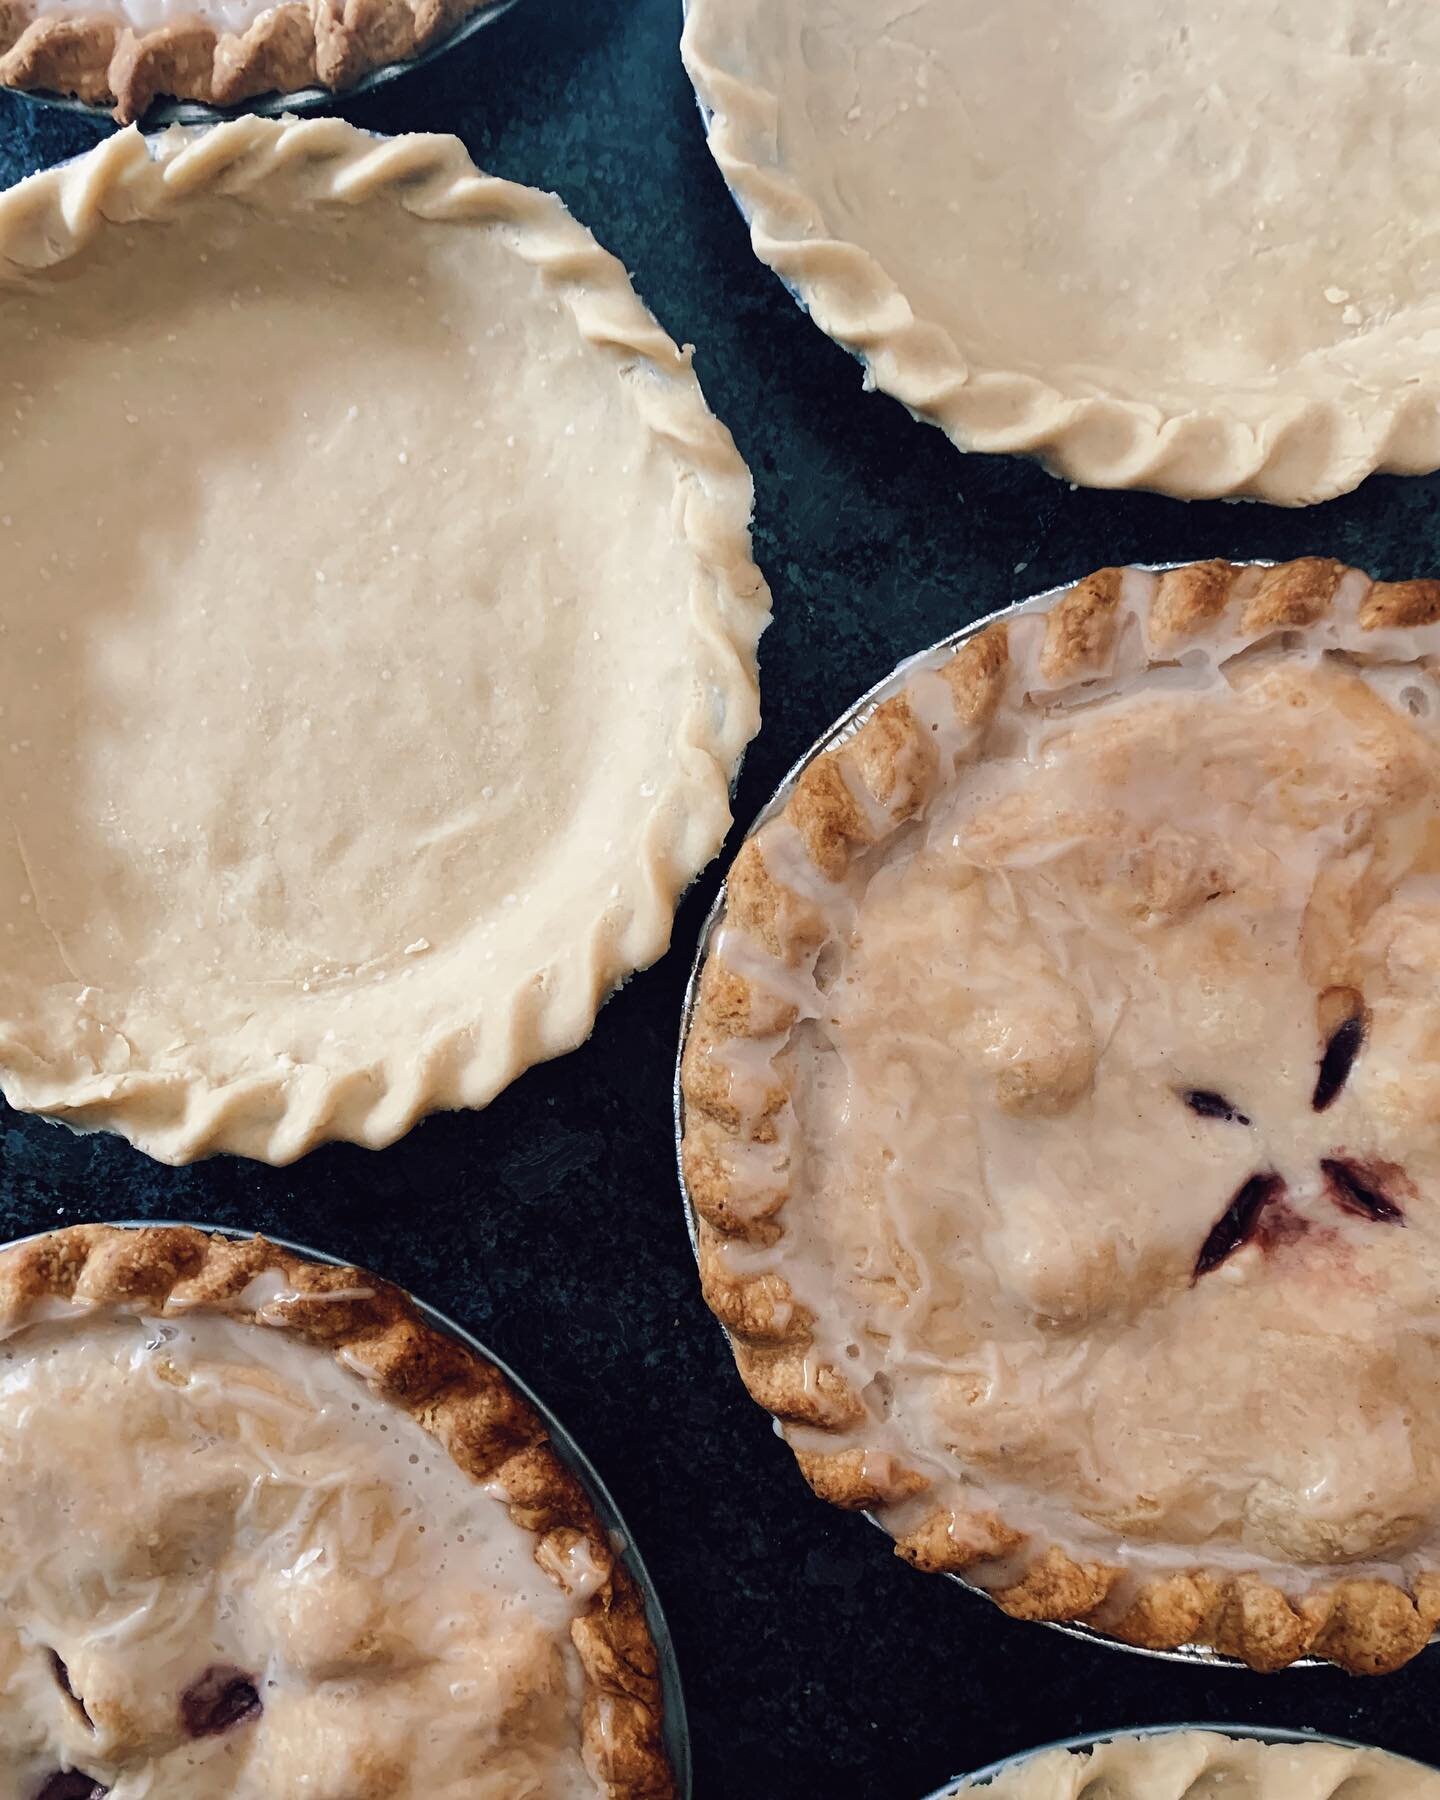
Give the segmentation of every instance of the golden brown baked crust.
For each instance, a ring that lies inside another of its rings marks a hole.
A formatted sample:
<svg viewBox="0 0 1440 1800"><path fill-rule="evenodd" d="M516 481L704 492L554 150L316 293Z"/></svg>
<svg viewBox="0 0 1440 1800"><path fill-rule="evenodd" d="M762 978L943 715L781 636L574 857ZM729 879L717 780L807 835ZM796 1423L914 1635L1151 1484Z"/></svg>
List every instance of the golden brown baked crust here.
<svg viewBox="0 0 1440 1800"><path fill-rule="evenodd" d="M37 14L28 0L0 0L0 86L55 92L112 108L122 124L140 119L156 99L165 97L230 107L271 91L283 94L318 85L336 92L348 89L372 69L418 56L436 44L468 15L494 5L497 0L282 0L261 14L241 33L225 32L199 15L139 33L101 8L83 15Z"/></svg>
<svg viewBox="0 0 1440 1800"><path fill-rule="evenodd" d="M566 1568L579 1541L606 1575L570 1631L585 1674L584 1727L586 1765L608 1800L668 1800L677 1792L661 1737L662 1702L658 1663L639 1590L617 1559L587 1494L549 1446L543 1422L495 1367L424 1321L405 1292L365 1271L313 1263L260 1237L237 1241L185 1226L124 1227L82 1224L47 1234L0 1252L0 1332L18 1327L47 1300L60 1299L88 1306L125 1305L149 1311L215 1309L234 1319L259 1321L244 1295L249 1284L267 1270L282 1273L287 1290L264 1304L264 1326L282 1328L361 1373L373 1393L401 1409L435 1438L464 1473L503 1492L511 1520L536 1537L535 1558L547 1572Z"/></svg>
<svg viewBox="0 0 1440 1800"><path fill-rule="evenodd" d="M810 1312L775 1271L737 1277L721 1248L736 1239L770 1247L784 1237L790 1169L781 1120L791 1096L768 1057L725 1054L786 1029L773 993L710 953L703 967L681 1062L683 1174L698 1224L700 1274L708 1302L731 1334L739 1370L753 1396L786 1423L835 1433L851 1431L868 1415L842 1369L818 1358ZM1126 1643L1159 1650L1200 1642L1268 1671L1312 1655L1364 1674L1393 1670L1417 1654L1440 1623L1440 1571L1420 1573L1408 1591L1386 1580L1336 1577L1294 1599L1254 1573L1226 1575L1199 1568L1123 1582L1120 1566L1074 1560L1059 1546L1027 1548L1027 1538L993 1513L964 1516L939 1504L896 1540L896 1553L922 1570L959 1574L1002 1559L1012 1574L990 1589L998 1605L1018 1618L1087 1623ZM805 852L802 866L770 870L754 835L742 846L729 880L722 925L733 925L778 964L794 968L825 938L814 884L840 881L858 852L879 842L933 797L941 785L931 734L906 690L877 707L859 732L824 752L805 771L779 814ZM1440 622L1440 581L1376 582L1327 558L1305 558L1270 568L1209 561L1167 571L1150 588L1140 661L1158 662L1209 632L1233 646L1313 626L1341 606L1363 635ZM1040 676L1055 689L1086 679L1118 652L1124 571L1107 568L1078 582L1050 605L1039 657ZM817 1494L842 1507L870 1509L926 1495L932 1480L885 1453L849 1445L827 1455L808 1437L795 1454ZM1001 618L930 667L946 686L960 727L980 727L997 708L1009 665L1009 629Z"/></svg>

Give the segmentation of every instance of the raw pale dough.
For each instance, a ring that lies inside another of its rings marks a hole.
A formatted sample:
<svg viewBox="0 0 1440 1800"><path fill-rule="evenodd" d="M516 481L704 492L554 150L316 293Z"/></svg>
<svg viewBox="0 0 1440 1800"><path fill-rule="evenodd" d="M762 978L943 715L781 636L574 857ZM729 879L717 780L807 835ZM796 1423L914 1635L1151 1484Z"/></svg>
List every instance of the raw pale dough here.
<svg viewBox="0 0 1440 1800"><path fill-rule="evenodd" d="M479 176L452 139L372 140L337 122L283 125L251 120L160 144L155 162L133 133L0 199L0 353L6 380L0 439L0 1084L12 1104L119 1131L166 1161L224 1148L282 1162L327 1136L383 1145L431 1107L482 1105L526 1065L582 1041L607 990L665 949L675 895L716 850L729 823L727 777L758 722L754 651L769 597L748 555L749 478L679 353L637 301L622 270L550 197Z"/></svg>
<svg viewBox="0 0 1440 1800"><path fill-rule="evenodd" d="M1440 465L1440 260L1432 214L1440 157L1432 122L1440 99L1440 17L1428 0L1210 0L881 0L691 0L685 57L711 118L710 145L749 218L757 253L793 284L821 326L867 359L878 385L942 425L964 449L1036 451L1067 476L1092 485L1150 485L1188 497L1241 491L1292 505L1347 491L1377 466L1415 472Z"/></svg>
<svg viewBox="0 0 1440 1800"><path fill-rule="evenodd" d="M987 1783L954 1789L954 1800L973 1794L977 1800L1097 1800L1213 1800L1342 1800L1440 1800L1440 1774L1379 1750L1346 1748L1325 1744L1268 1744L1201 1731L1179 1731L1151 1736L1108 1740L1084 1751L1049 1750Z"/></svg>

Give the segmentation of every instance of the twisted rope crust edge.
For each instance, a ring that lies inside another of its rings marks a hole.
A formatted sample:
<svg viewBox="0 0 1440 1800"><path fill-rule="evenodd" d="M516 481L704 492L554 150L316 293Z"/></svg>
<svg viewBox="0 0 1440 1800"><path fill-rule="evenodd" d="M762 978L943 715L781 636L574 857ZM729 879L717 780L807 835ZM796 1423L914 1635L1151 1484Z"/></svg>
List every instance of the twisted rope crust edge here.
<svg viewBox="0 0 1440 1800"><path fill-rule="evenodd" d="M730 1336L739 1372L753 1398L787 1424L840 1434L857 1432L869 1414L842 1369L812 1358L815 1318L777 1271L736 1276L723 1249L736 1239L771 1248L783 1238L789 1174L790 1093L775 1061L799 1015L795 1006L722 961L716 931L703 965L681 1061L682 1176L697 1217L698 1252L704 1297ZM1150 1580L1118 1620L1105 1607L1123 1572L1117 1565L1076 1561L1054 1545L1038 1553L997 1513L957 1516L940 1506L896 1544L896 1553L919 1569L959 1575L1002 1562L1025 1572L990 1595L1012 1617L1086 1624L1126 1643L1155 1650L1202 1642L1267 1672L1311 1654L1358 1673L1389 1672L1417 1655L1440 1623L1440 1570L1423 1573L1410 1594L1391 1582L1343 1578L1296 1601L1252 1572L1224 1579L1201 1567ZM842 880L855 857L873 850L925 807L950 777L909 697L912 681L877 705L856 734L822 753L805 768L785 805L746 838L726 879L721 925L732 927L782 967L797 968L814 956L828 933L819 905L770 871L762 848L765 832L788 829L816 884ZM1210 560L1161 573L1150 595L1142 657L1153 664L1206 638L1244 644L1306 629L1327 618L1340 596L1353 612L1355 644L1440 623L1440 580L1378 582L1329 558L1306 558L1267 568ZM1126 570L1096 570L1060 595L1045 612L1037 674L1042 688L1062 689L1109 673L1122 647ZM1009 618L1001 618L924 669L938 678L971 756L1013 679ZM923 1496L932 1482L876 1446L825 1452L794 1448L802 1472L818 1496L846 1509L870 1510ZM753 1079L725 1067L726 1046L758 1040L768 1075Z"/></svg>
<svg viewBox="0 0 1440 1800"><path fill-rule="evenodd" d="M942 327L917 315L907 297L875 256L834 234L820 206L785 172L777 143L778 98L743 71L746 19L736 17L736 0L691 0L681 43L684 62L707 114L708 144L749 225L754 253L790 286L821 329L863 360L874 385L941 430L963 451L1037 456L1053 474L1093 488L1147 488L1185 498L1247 496L1290 507L1313 504L1352 490L1375 471L1416 474L1440 468L1439 378L1433 376L1396 396L1382 416L1367 423L1342 396L1300 401L1276 391L1273 416L1259 429L1233 416L1221 394L1192 411L1168 414L1155 405L1110 395L1067 393L1039 377L980 365ZM775 0L748 0L749 16Z"/></svg>
<svg viewBox="0 0 1440 1800"><path fill-rule="evenodd" d="M455 138L428 134L379 141L336 119L283 122L246 118L201 131L173 130L149 141L131 128L70 165L32 177L0 195L0 285L33 283L74 257L111 224L180 220L189 202L219 194L257 205L324 211L389 201L423 224L502 230L509 249L532 266L568 309L582 338L601 353L675 474L674 521L692 552L694 573L686 602L696 664L711 671L679 719L673 767L658 791L637 862L591 933L559 948L550 962L489 1003L484 1016L418 1045L398 1046L367 1066L334 1072L317 1066L214 1084L200 1071L145 1069L82 1077L58 1067L52 1049L26 1041L24 1022L0 1018L0 1088L11 1105L56 1116L78 1129L115 1129L161 1162L181 1163L224 1150L283 1165L331 1138L382 1149L431 1110L482 1107L526 1068L575 1048L588 1036L601 1003L631 972L650 966L668 947L676 900L720 848L731 823L728 780L760 723L756 645L770 618L770 593L750 554L753 483L728 431L711 415L689 361L639 300L622 265L550 194L481 174Z"/></svg>
<svg viewBox="0 0 1440 1800"><path fill-rule="evenodd" d="M545 1424L498 1370L461 1343L427 1324L403 1290L362 1270L313 1263L263 1239L233 1240L192 1228L83 1225L59 1230L0 1252L0 1332L23 1327L45 1299L62 1299L82 1307L131 1306L146 1316L206 1309L264 1328L283 1328L360 1375L374 1394L410 1415L472 1480L500 1484L511 1520L535 1537L535 1561L562 1589L568 1558L581 1541L607 1577L570 1629L584 1673L583 1747L587 1767L607 1800L673 1800L676 1790L661 1736L662 1705L658 1661L638 1588L617 1559L584 1488L548 1446ZM280 1271L290 1290L278 1299L250 1309L242 1299L246 1286L265 1271Z"/></svg>
<svg viewBox="0 0 1440 1800"><path fill-rule="evenodd" d="M266 93L290 94L319 84L335 93L349 88L371 69L417 57L436 45L470 15L493 6L497 0L280 0L238 33L225 32L197 14L141 33L104 9L78 15L37 14L32 0L0 0L0 86L61 93L94 105L112 106L120 123L137 121L156 99L166 96L220 106L236 105Z"/></svg>

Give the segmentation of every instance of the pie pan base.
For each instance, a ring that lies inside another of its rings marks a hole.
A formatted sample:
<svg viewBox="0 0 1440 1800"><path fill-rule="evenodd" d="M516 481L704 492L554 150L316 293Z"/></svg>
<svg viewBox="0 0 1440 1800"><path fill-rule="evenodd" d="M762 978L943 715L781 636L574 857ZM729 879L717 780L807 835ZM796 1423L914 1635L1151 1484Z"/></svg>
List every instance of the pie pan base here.
<svg viewBox="0 0 1440 1800"><path fill-rule="evenodd" d="M786 807L806 771L817 758L856 737L880 704L905 686L916 671L982 633L998 621L1046 610L1074 585L1066 583L1030 596L976 620L906 658L859 699L797 761L745 833L745 841ZM728 886L723 884L702 928L683 1008L673 1091L677 1169L693 1250L700 1261L699 1216L684 1173L685 1108L682 1087L682 1065L699 999L700 979L713 938L725 914ZM1185 1643L1173 1648L1157 1648L1126 1642L1084 1624L1054 1619L1037 1620L1074 1638L1166 1661L1243 1669L1251 1665L1203 1643ZM1306 1654L1283 1665L1294 1669L1330 1666L1330 1660ZM994 1602L987 1590L962 1574L947 1571L951 1579ZM1135 568L1161 574L1185 563L1133 563ZM864 1516L891 1537L882 1521L867 1509ZM1259 568L1274 567L1265 559L1253 559L1244 566ZM725 1331L734 1349L735 1340Z"/></svg>

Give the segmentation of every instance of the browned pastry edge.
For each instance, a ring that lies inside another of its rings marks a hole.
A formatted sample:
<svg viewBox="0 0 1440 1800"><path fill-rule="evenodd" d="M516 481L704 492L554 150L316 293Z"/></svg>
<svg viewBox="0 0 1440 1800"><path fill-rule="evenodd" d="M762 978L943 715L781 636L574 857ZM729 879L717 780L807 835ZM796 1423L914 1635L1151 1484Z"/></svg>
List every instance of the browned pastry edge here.
<svg viewBox="0 0 1440 1800"><path fill-rule="evenodd" d="M313 1263L260 1237L235 1241L186 1226L126 1227L78 1224L0 1251L0 1328L23 1326L38 1301L58 1297L88 1306L129 1305L144 1313L209 1308L255 1324L240 1298L254 1277L270 1269L282 1272L289 1291L264 1307L263 1328L285 1328L315 1347L363 1366L370 1391L404 1411L439 1442L467 1476L500 1486L512 1521L536 1537L536 1563L561 1586L569 1553L580 1538L608 1575L570 1630L585 1676L583 1723L585 1761L607 1800L672 1800L677 1790L662 1743L659 1664L639 1591L616 1557L583 1486L550 1449L542 1420L499 1371L457 1340L427 1324L404 1291L360 1269Z"/></svg>
<svg viewBox="0 0 1440 1800"><path fill-rule="evenodd" d="M785 1424L852 1433L867 1415L843 1371L810 1356L814 1318L775 1271L738 1278L726 1265L722 1247L729 1238L770 1246L783 1237L788 1168L782 1125L791 1099L782 1081L741 1079L716 1053L738 1040L781 1039L795 1021L794 1008L710 955L705 959L682 1058L683 1176L698 1218L700 1272L707 1301L731 1334L738 1368L752 1396ZM1201 1642L1265 1671L1314 1655L1361 1674L1391 1671L1418 1654L1440 1622L1440 1571L1419 1576L1411 1593L1379 1579L1341 1579L1294 1599L1251 1572L1226 1578L1200 1568L1151 1579L1115 1614L1119 1566L1077 1562L1054 1545L1024 1561L1027 1539L994 1514L959 1515L939 1505L896 1543L897 1554L922 1570L960 1574L1003 1559L1023 1573L991 1597L1018 1618L1086 1623L1125 1643L1159 1650ZM855 854L872 849L928 803L941 781L933 740L903 690L879 704L856 735L822 754L805 769L777 818L794 828L809 863L828 881L843 879ZM1349 569L1331 559L1307 558L1269 567L1203 561L1164 572L1153 589L1145 630L1153 661L1211 635L1254 639L1308 628L1326 615ZM815 952L826 934L819 907L775 878L753 833L741 847L727 880L725 919L781 964L794 966ZM1116 649L1123 571L1104 568L1062 592L1049 608L1040 653L1041 677L1058 687L1100 673ZM816 1494L838 1506L866 1510L920 1497L932 1486L926 1475L874 1450L847 1446L830 1453L796 1449L799 1465ZM958 722L979 736L1000 703L1009 672L1008 623L1002 618L958 646L938 667ZM1369 582L1355 614L1359 633L1440 623L1440 581ZM743 1184L733 1174L736 1155L746 1160Z"/></svg>
<svg viewBox="0 0 1440 1800"><path fill-rule="evenodd" d="M137 34L118 16L100 9L79 16L36 15L30 0L0 0L0 86L60 93L97 105L110 105L121 123L134 122L161 96L229 107L269 92L289 93L318 84L336 92L352 87L369 70L420 55L472 13L495 0L280 0L239 34L226 33L199 15Z"/></svg>

